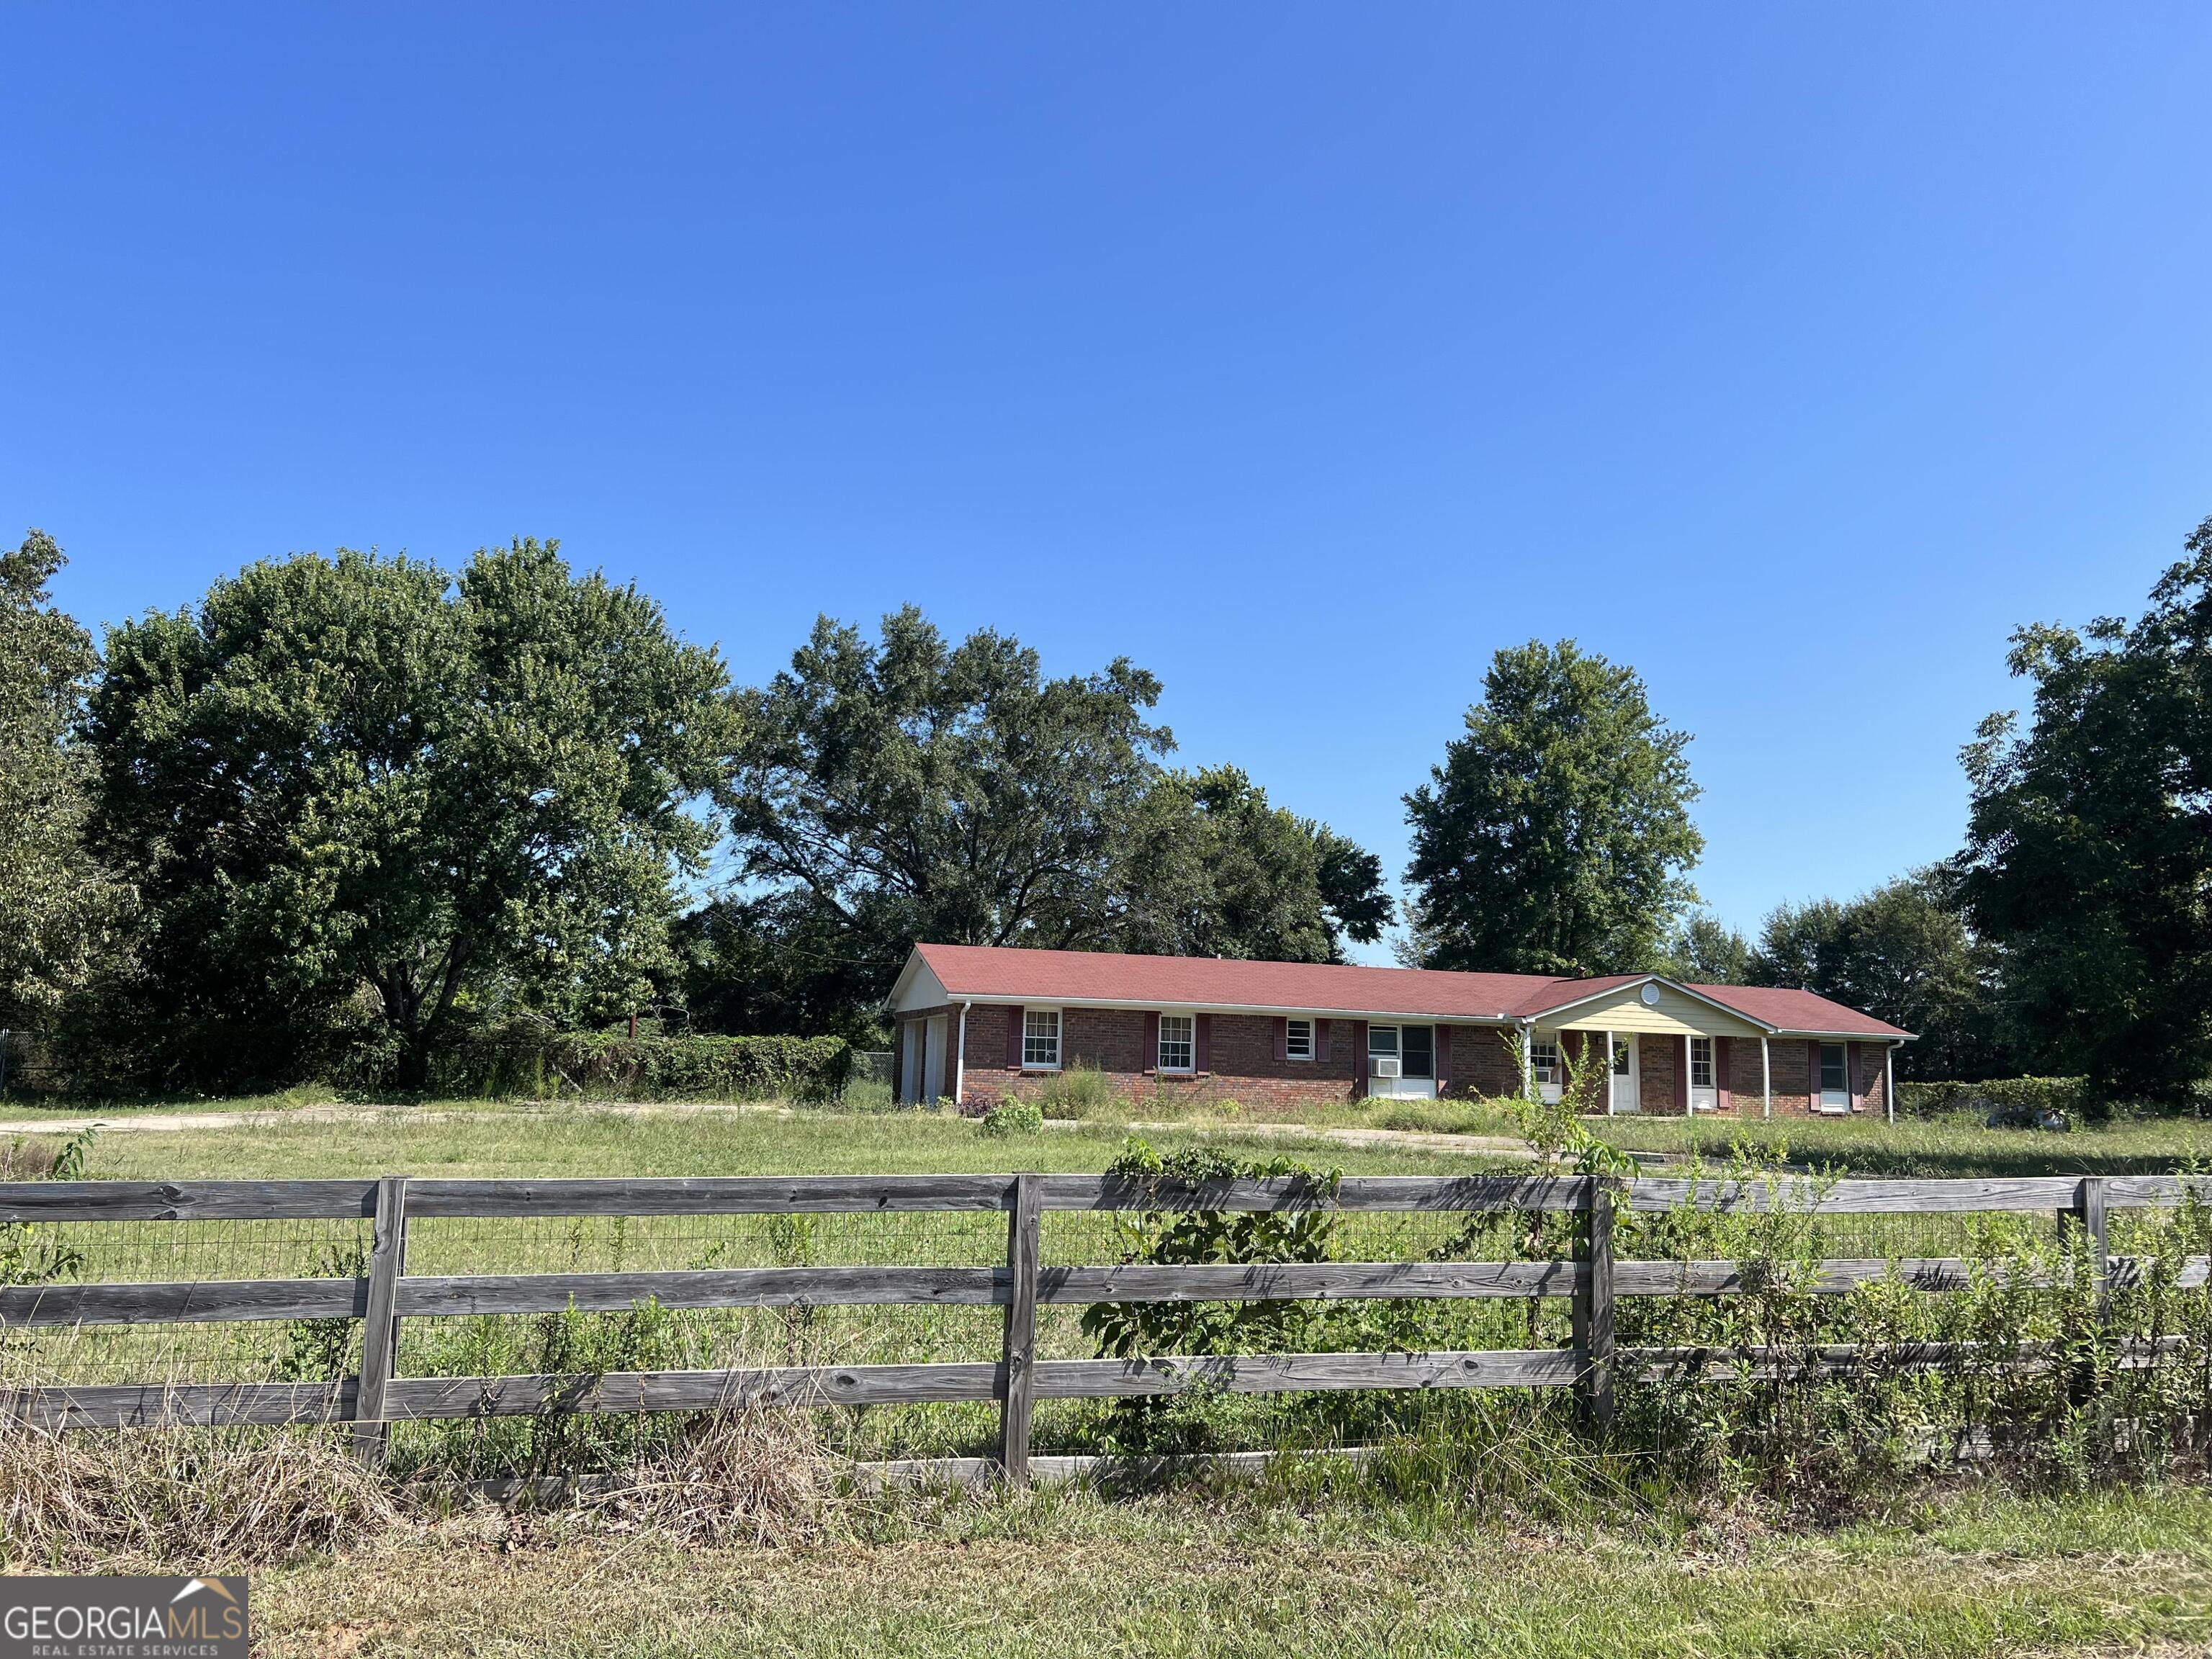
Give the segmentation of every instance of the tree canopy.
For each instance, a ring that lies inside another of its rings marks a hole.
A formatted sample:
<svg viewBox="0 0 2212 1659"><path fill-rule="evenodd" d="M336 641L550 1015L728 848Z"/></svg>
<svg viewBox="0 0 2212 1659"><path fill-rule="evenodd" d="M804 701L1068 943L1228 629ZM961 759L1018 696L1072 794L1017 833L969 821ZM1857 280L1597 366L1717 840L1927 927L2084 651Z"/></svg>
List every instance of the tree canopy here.
<svg viewBox="0 0 2212 1659"><path fill-rule="evenodd" d="M360 1007L412 1082L457 1008L540 1010L562 1019L606 1018L649 994L648 973L665 966L674 875L697 864L711 833L690 806L715 783L732 726L719 657L673 638L657 607L634 589L570 573L551 542L481 550L457 575L422 562L347 551L250 565L185 612L151 615L111 630L88 729L98 762L96 842L139 887L148 923L141 985L172 1011L155 1036L198 1048L179 1062L205 1073L225 1055L250 1072Z"/></svg>
<svg viewBox="0 0 2212 1659"><path fill-rule="evenodd" d="M785 672L739 698L745 734L724 799L744 886L719 900L698 931L689 993L696 1013L752 1020L772 1010L805 1009L810 1023L833 1024L864 984L880 996L913 940L1336 960L1346 939L1374 940L1390 915L1379 860L1320 823L1276 807L1233 766L1185 772L1166 767L1173 734L1148 718L1161 693L1157 679L1122 658L1095 674L1047 679L1036 652L988 629L953 646L913 606L884 617L878 641L824 617ZM744 963L753 967L742 991L731 984ZM781 956L790 971L766 969L770 956Z"/></svg>
<svg viewBox="0 0 2212 1659"><path fill-rule="evenodd" d="M1899 1051L1899 1073L1911 1078L1980 1079L2005 1066L1991 1012L1996 960L1970 933L1958 911L1947 872L1932 868L1917 871L1844 903L1830 899L1778 907L1768 915L1747 969L1747 982L1810 989L1917 1033L1918 1040Z"/></svg>
<svg viewBox="0 0 2212 1659"><path fill-rule="evenodd" d="M2033 690L2025 730L2016 714L1990 716L1964 757L1973 793L1966 844L1955 862L1961 904L1978 933L2001 951L2007 1036L2039 1069L2088 1075L2106 1091L2175 1096L2212 1071L2212 518L2186 538L2185 556L2152 589L2148 609L2133 625L2107 617L2080 630L2045 623L2014 635L2009 666Z"/></svg>
<svg viewBox="0 0 2212 1659"><path fill-rule="evenodd" d="M1234 766L1165 772L1152 781L1139 814L1122 872L1125 887L1113 933L1114 947L1147 952L1300 962L1341 962L1346 939L1371 944L1391 918L1392 902L1382 884L1380 860L1322 824L1270 805L1265 791Z"/></svg>
<svg viewBox="0 0 2212 1659"><path fill-rule="evenodd" d="M51 1018L65 996L88 984L111 949L128 896L94 860L83 842L88 757L71 739L95 658L89 634L52 605L47 586L64 560L53 538L33 529L16 550L0 553L0 1026Z"/></svg>
<svg viewBox="0 0 2212 1659"><path fill-rule="evenodd" d="M1687 810L1698 793L1683 753L1690 739L1654 715L1638 676L1568 641L1499 650L1486 676L1484 692L1427 782L1405 798L1413 840L1407 882L1416 890L1414 921L1424 966L1586 975L1643 968L1659 957L1671 924L1696 896L1686 878L1704 846Z"/></svg>
<svg viewBox="0 0 2212 1659"><path fill-rule="evenodd" d="M1683 982L1711 984L1746 984L1751 962L1751 946L1742 935L1707 910L1697 909L1686 915L1675 929L1655 969Z"/></svg>

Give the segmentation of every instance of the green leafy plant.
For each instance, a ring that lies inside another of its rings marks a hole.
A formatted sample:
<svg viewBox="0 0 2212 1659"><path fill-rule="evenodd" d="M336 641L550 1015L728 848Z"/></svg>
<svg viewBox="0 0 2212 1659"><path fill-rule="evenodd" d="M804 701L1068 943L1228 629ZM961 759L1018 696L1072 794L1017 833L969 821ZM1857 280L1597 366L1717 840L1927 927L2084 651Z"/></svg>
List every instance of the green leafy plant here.
<svg viewBox="0 0 2212 1659"><path fill-rule="evenodd" d="M83 1252L68 1241L70 1235L63 1227L32 1223L0 1224L0 1285L41 1285L67 1279L82 1270L86 1259ZM98 1126L90 1126L64 1141L44 1173L44 1179L57 1181L82 1180Z"/></svg>
<svg viewBox="0 0 2212 1659"><path fill-rule="evenodd" d="M1316 1262L1328 1260L1337 1218L1330 1207L1340 1176L1294 1159L1243 1160L1212 1148L1197 1147L1160 1155L1143 1141L1135 1140L1108 1167L1108 1176L1134 1179L1156 1191L1242 1179L1289 1179L1313 1206L1244 1212L1162 1206L1115 1213L1126 1262L1154 1265ZM1126 1358L1168 1354L1220 1354L1282 1349L1286 1336L1311 1322L1310 1304L1266 1300L1249 1303L1097 1304L1085 1310L1080 1327L1097 1343L1101 1356Z"/></svg>
<svg viewBox="0 0 2212 1659"><path fill-rule="evenodd" d="M283 1329L273 1370L280 1380L339 1381L351 1373L357 1322L350 1316L289 1321ZM343 1245L325 1244L317 1250L310 1264L309 1277L358 1279L367 1277L369 1256L358 1237Z"/></svg>
<svg viewBox="0 0 2212 1659"><path fill-rule="evenodd" d="M1042 1109L1036 1103L1010 1098L988 1110L977 1122L977 1132L987 1138L1003 1139L1042 1133L1045 1118Z"/></svg>

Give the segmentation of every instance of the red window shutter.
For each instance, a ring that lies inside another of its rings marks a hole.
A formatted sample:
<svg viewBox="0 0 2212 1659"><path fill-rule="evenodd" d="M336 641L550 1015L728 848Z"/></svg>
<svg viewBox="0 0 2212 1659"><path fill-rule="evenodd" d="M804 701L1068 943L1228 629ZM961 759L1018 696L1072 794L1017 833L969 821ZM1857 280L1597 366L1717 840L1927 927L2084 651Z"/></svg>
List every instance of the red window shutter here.
<svg viewBox="0 0 2212 1659"><path fill-rule="evenodd" d="M1019 1006L1008 1009L1009 1020L1005 1065L1008 1070L1019 1070L1023 1065L1025 1010Z"/></svg>
<svg viewBox="0 0 2212 1659"><path fill-rule="evenodd" d="M1724 1115L1733 1109L1730 1081L1730 1068L1732 1055L1732 1039L1725 1035L1713 1039L1717 1108Z"/></svg>
<svg viewBox="0 0 2212 1659"><path fill-rule="evenodd" d="M1808 1110L1817 1112L1820 1106L1820 1042L1816 1039L1809 1039L1807 1043L1808 1074Z"/></svg>
<svg viewBox="0 0 2212 1659"><path fill-rule="evenodd" d="M1158 1065L1160 1017L1158 1012L1146 1012L1143 1017L1143 1049L1140 1070L1146 1074L1156 1073Z"/></svg>
<svg viewBox="0 0 2212 1659"><path fill-rule="evenodd" d="M1451 1030L1449 1026L1439 1024L1434 1027L1433 1054L1434 1082L1437 1093L1442 1094L1449 1083L1451 1077Z"/></svg>
<svg viewBox="0 0 2212 1659"><path fill-rule="evenodd" d="M1676 1066L1675 1103L1679 1110L1687 1116L1689 1109L1689 1079L1690 1037L1685 1033L1678 1037L1675 1057Z"/></svg>
<svg viewBox="0 0 2212 1659"><path fill-rule="evenodd" d="M1273 1020L1273 1059L1279 1062L1287 1061L1287 1029L1288 1020L1286 1017L1279 1017Z"/></svg>
<svg viewBox="0 0 2212 1659"><path fill-rule="evenodd" d="M1212 1015L1200 1012L1194 1016L1194 1070L1200 1074L1210 1073L1210 1043Z"/></svg>
<svg viewBox="0 0 2212 1659"><path fill-rule="evenodd" d="M1316 1064L1328 1061L1330 1056L1329 1039L1331 1021L1316 1018L1314 1023L1314 1048Z"/></svg>
<svg viewBox="0 0 2212 1659"><path fill-rule="evenodd" d="M1351 1021L1352 1042L1354 1078L1352 1098L1365 1098L1368 1088L1367 1070L1368 1022L1362 1020Z"/></svg>

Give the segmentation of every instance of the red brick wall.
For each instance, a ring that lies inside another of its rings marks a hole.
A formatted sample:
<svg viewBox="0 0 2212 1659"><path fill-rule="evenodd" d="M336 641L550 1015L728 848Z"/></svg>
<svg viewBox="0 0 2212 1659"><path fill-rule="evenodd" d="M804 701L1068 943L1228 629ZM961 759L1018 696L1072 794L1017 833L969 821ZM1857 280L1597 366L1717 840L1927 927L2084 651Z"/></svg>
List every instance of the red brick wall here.
<svg viewBox="0 0 2212 1659"><path fill-rule="evenodd" d="M1770 1038L1773 1112L1776 1116L1814 1116L1811 1091L1817 1088L1817 1078L1808 1062L1813 1053L1806 1039L1793 1037ZM1740 1117L1758 1118L1765 1112L1761 1090L1761 1048L1758 1037L1741 1037L1730 1042L1729 1069L1734 1112ZM1880 1071L1880 1049L1872 1048L1876 1075Z"/></svg>
<svg viewBox="0 0 2212 1659"><path fill-rule="evenodd" d="M1145 1053L1145 1012L1076 1007L1062 1010L1062 1063L1094 1065L1131 1101L1233 1100L1255 1108L1324 1103L1358 1097L1364 1079L1364 1054L1358 1051L1355 1021L1330 1021L1326 1060L1275 1059L1275 1017L1224 1013L1212 1015L1207 1073L1200 1075L1162 1075L1150 1070L1154 1057ZM1011 1070L1006 1066L1010 1007L976 1005L969 1011L963 1108L978 1113L1012 1095L1033 1094L1046 1074ZM1452 1030L1448 1097L1518 1092L1518 1064L1492 1027L1455 1026Z"/></svg>
<svg viewBox="0 0 2212 1659"><path fill-rule="evenodd" d="M1510 1045L1504 1038L1514 1034L1492 1027L1463 1025L1452 1027L1450 1075L1443 1092L1448 1098L1460 1099L1520 1094L1522 1085L1517 1048Z"/></svg>
<svg viewBox="0 0 2212 1659"><path fill-rule="evenodd" d="M1856 1106L1862 1111L1885 1115L1888 1108L1886 1091L1887 1046L1884 1044L1861 1042L1851 1044L1851 1070Z"/></svg>
<svg viewBox="0 0 2212 1659"><path fill-rule="evenodd" d="M1638 1036L1639 1107L1644 1115L1680 1115L1684 1109L1677 1102L1678 1060L1680 1046L1680 1038L1670 1035L1644 1033Z"/></svg>
<svg viewBox="0 0 2212 1659"><path fill-rule="evenodd" d="M1200 1076L1160 1076L1149 1073L1141 1010L1064 1009L1062 1055L1066 1063L1089 1062L1107 1074L1122 1095L1133 1100L1231 1099L1260 1108L1346 1100L1361 1093L1364 1056L1355 1052L1355 1022L1341 1019L1332 1023L1327 1060L1275 1060L1273 1017L1221 1013L1211 1017L1210 1072ZM1024 1089L1025 1074L1006 1067L1011 1008L977 1005L968 1011L964 1108L978 1112ZM1457 1024L1451 1029L1449 1075L1443 1091L1451 1099L1514 1094L1520 1089L1517 1060L1498 1028ZM1676 1074L1682 1047L1678 1037L1646 1034L1638 1038L1641 1107L1649 1115L1678 1114ZM1771 1039L1773 1100L1777 1115L1809 1115L1808 1042L1801 1038ZM1761 1115L1760 1044L1754 1036L1729 1041L1723 1066L1733 1112L1746 1118ZM1852 1043L1850 1072L1860 1111L1885 1113L1883 1044ZM958 1050L959 1008L902 1013L898 1024L948 1012L947 1087ZM903 1030L894 1030L894 1068L903 1064ZM1043 1074L1027 1073L1030 1093Z"/></svg>

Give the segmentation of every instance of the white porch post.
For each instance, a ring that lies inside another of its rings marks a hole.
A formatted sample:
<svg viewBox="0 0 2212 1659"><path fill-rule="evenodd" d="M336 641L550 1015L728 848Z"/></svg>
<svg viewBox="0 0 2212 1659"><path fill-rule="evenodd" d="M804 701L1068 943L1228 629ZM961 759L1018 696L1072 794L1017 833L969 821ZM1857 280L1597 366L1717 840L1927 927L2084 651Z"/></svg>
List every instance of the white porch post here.
<svg viewBox="0 0 2212 1659"><path fill-rule="evenodd" d="M1771 1052L1768 1037L1763 1034L1760 1038L1761 1045L1763 1107L1763 1117L1771 1121Z"/></svg>
<svg viewBox="0 0 2212 1659"><path fill-rule="evenodd" d="M964 1104L965 1028L970 1004L964 1001L961 1007L957 1030L954 1076L954 1100Z"/></svg>
<svg viewBox="0 0 2212 1659"><path fill-rule="evenodd" d="M1615 1097L1617 1088L1617 1081L1614 1070L1613 1035L1610 1029L1602 1032L1604 1074L1607 1089L1607 1114L1609 1117L1616 1115Z"/></svg>
<svg viewBox="0 0 2212 1659"><path fill-rule="evenodd" d="M1885 1101L1887 1121L1893 1126L1895 1121L1895 1099L1893 1070L1893 1058L1897 1045L1893 1042L1885 1049Z"/></svg>
<svg viewBox="0 0 2212 1659"><path fill-rule="evenodd" d="M1534 1100L1537 1097L1533 1072L1533 1021L1522 1022L1520 1030L1520 1050L1522 1095L1525 1099Z"/></svg>

